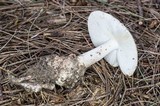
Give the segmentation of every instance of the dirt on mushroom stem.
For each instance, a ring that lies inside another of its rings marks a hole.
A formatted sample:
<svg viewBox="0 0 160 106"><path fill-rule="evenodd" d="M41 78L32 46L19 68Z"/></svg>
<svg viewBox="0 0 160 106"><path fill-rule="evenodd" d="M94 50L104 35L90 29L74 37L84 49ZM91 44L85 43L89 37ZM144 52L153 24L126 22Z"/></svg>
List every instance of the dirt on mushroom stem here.
<svg viewBox="0 0 160 106"><path fill-rule="evenodd" d="M41 85L48 84L48 88L49 87L50 87L49 85L58 84L56 85L63 86L69 88L70 88L74 87L77 82L78 82L81 77L83 77L84 73L86 69L84 66L85 65L80 64L77 59L77 56L76 56L72 54L68 56L63 56L51 55L40 58L40 59L36 64L32 66L27 70L25 74L24 74L19 78L15 80L15 78L11 78L11 82L15 83L15 84L23 86L24 88L26 87L22 85L22 82L25 83L30 83L36 85L36 84ZM25 80L26 77L30 76L31 77L26 79L28 80ZM34 93L34 89L31 88L31 89ZM20 79L24 79L23 81L20 81ZM43 88L43 86L40 87ZM26 84L28 85L30 84ZM35 85L34 87L36 87ZM47 88L46 86L45 88ZM37 93L37 90L36 91Z"/></svg>

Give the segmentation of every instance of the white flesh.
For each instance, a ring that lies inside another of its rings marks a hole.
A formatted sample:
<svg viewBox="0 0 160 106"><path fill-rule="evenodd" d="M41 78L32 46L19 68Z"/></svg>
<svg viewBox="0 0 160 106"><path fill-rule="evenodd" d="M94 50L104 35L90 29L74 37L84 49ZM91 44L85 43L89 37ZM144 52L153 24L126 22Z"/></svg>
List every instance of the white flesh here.
<svg viewBox="0 0 160 106"><path fill-rule="evenodd" d="M95 47L96 47L104 43L110 39L115 39L113 34L112 31L113 30L112 27L113 25L117 26L113 19L110 15L105 15L107 14L100 11L94 11L96 12L92 12L89 16L88 21L88 28L90 37ZM105 60L111 65L115 67L117 67L119 65L117 59L117 50L114 50L104 57Z"/></svg>
<svg viewBox="0 0 160 106"><path fill-rule="evenodd" d="M88 20L88 28L90 36L92 41L95 46L98 46L102 44L110 39L115 39L113 40L117 41L119 47L118 49L111 52L107 55L105 56L105 60L110 63L110 65L114 66L118 66L119 65L121 70L124 74L129 76L133 75L134 72L137 66L137 61L138 57L137 50L134 40L131 34L128 30L119 20L115 18L111 15L104 12L99 11L95 11L91 13Z"/></svg>
<svg viewBox="0 0 160 106"><path fill-rule="evenodd" d="M85 53L80 55L79 57L78 55L78 59L80 63L81 64L85 65L86 69L87 68L93 64L97 62L103 58L112 51L117 49L118 47L118 46L117 42L113 39L110 40L94 49L91 50Z"/></svg>

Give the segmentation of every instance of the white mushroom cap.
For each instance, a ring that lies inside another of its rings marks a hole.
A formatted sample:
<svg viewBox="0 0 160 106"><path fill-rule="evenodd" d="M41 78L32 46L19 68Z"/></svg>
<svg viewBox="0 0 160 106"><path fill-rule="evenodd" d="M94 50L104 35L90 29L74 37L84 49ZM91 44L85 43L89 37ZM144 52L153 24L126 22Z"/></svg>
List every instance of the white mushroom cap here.
<svg viewBox="0 0 160 106"><path fill-rule="evenodd" d="M114 39L118 44L118 49L112 51L107 55L105 56L105 60L111 65L116 67L117 66L118 66L119 64L120 68L125 75L127 75L131 76L134 72L136 68L137 64L137 49L135 43L131 34L125 26L118 20L111 15L100 11L95 11L91 13L88 19L88 26L89 34L93 43L96 47L110 40Z"/></svg>

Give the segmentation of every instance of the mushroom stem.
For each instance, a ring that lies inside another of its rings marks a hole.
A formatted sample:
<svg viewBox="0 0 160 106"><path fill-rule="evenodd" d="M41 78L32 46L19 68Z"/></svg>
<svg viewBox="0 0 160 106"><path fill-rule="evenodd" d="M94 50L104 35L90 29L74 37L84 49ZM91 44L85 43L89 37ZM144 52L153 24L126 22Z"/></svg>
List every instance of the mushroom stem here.
<svg viewBox="0 0 160 106"><path fill-rule="evenodd" d="M103 58L112 51L118 48L118 43L114 40L110 40L105 43L101 45L96 48L89 51L80 55L81 56L78 56L79 63L85 65L86 69L87 68L93 64L97 62Z"/></svg>

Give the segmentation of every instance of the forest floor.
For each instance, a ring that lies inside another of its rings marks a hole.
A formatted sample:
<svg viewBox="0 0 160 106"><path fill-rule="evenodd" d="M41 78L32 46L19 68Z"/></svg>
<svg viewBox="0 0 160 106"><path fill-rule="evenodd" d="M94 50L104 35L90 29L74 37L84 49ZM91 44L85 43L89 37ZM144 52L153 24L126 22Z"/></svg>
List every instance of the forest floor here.
<svg viewBox="0 0 160 106"><path fill-rule="evenodd" d="M0 0L0 106L32 106L36 105L41 106L160 106L160 0L108 0L108 2L99 2L102 0ZM55 90L43 90L37 93L29 92L25 91L23 87L11 84L8 79L8 72L18 76L25 72L25 70L35 63L40 57L51 54L64 55L74 54L78 55L94 48L88 34L87 19L90 13L96 10L100 10L105 12L111 14L122 22L130 31L136 43L138 51L138 66L133 76L129 77L123 75L119 68L114 68L103 60L93 65L87 70L83 79L78 83L76 87L68 89L66 88L57 86Z"/></svg>

